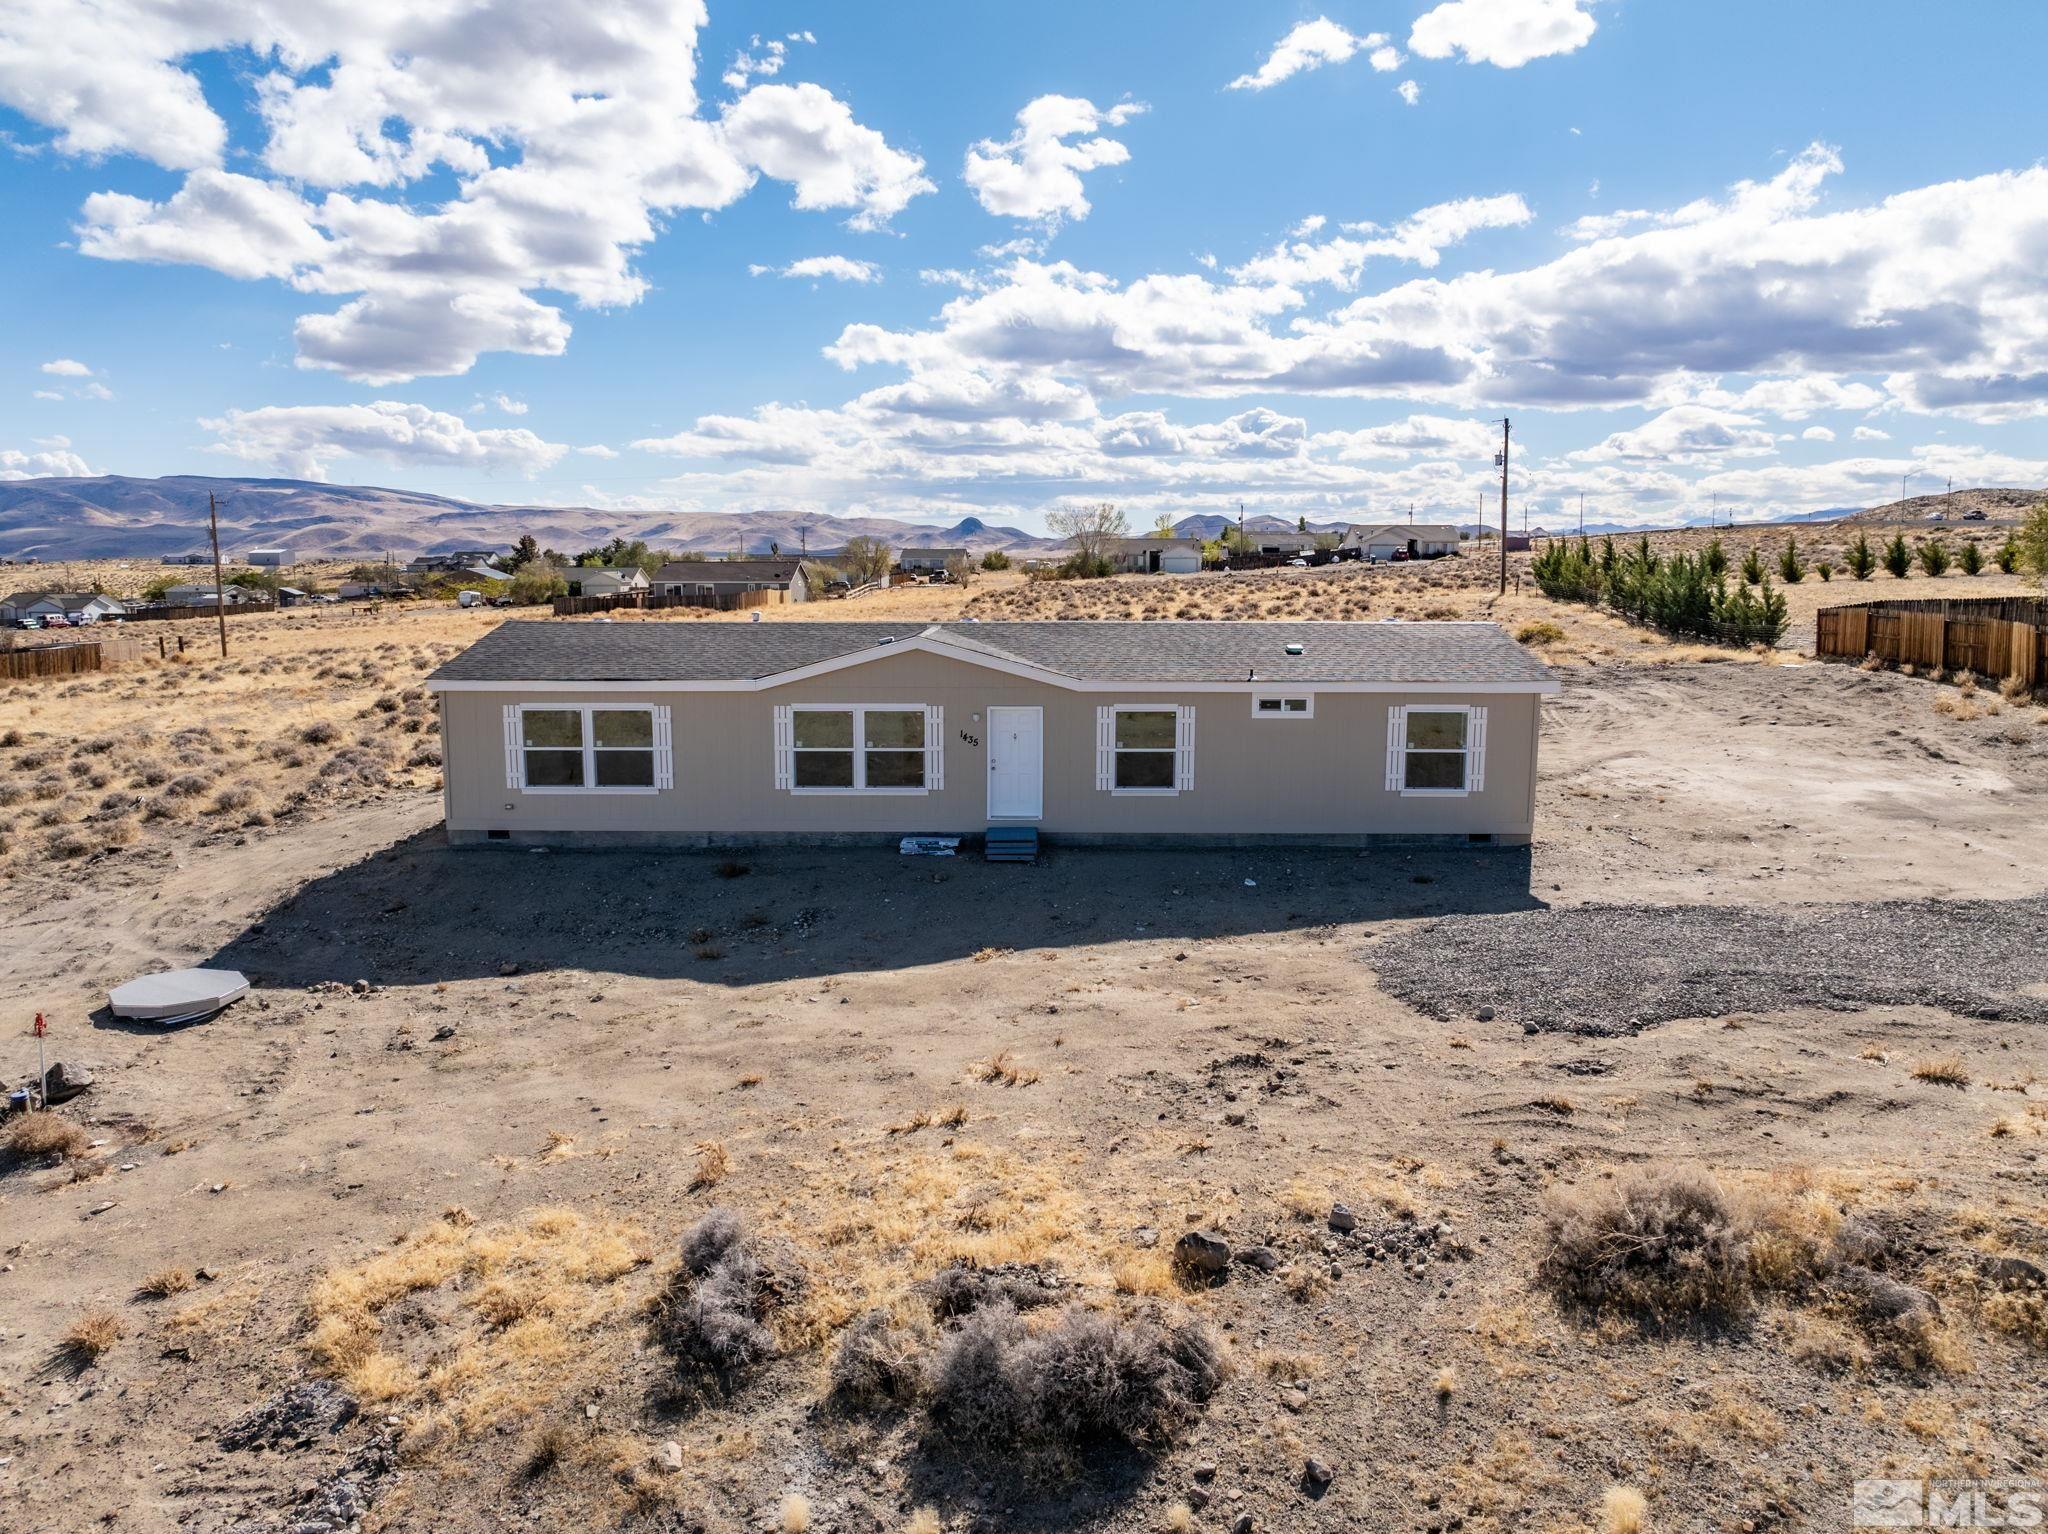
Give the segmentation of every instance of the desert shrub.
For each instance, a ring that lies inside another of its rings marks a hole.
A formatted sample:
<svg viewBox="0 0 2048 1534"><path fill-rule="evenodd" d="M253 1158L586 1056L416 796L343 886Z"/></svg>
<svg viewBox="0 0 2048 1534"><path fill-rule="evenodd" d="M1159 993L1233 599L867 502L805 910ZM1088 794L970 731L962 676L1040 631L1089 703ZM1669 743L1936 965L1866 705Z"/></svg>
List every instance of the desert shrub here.
<svg viewBox="0 0 2048 1534"><path fill-rule="evenodd" d="M217 794L210 807L210 813L226 813L248 808L256 802L258 796L253 789L245 785L229 785Z"/></svg>
<svg viewBox="0 0 2048 1534"><path fill-rule="evenodd" d="M1524 624L1517 631L1515 637L1522 644L1540 647L1562 642L1566 637L1563 629L1557 624L1544 620Z"/></svg>
<svg viewBox="0 0 2048 1534"><path fill-rule="evenodd" d="M120 1317L107 1309L95 1309L82 1316L67 1329L58 1346L72 1367L82 1368L95 1362L111 1349L124 1334L125 1329Z"/></svg>
<svg viewBox="0 0 2048 1534"><path fill-rule="evenodd" d="M1975 540L1964 540L1957 557L1957 562L1962 572L1967 576L1975 577L1982 571L1984 564L1981 548Z"/></svg>
<svg viewBox="0 0 2048 1534"><path fill-rule="evenodd" d="M1642 1173L1591 1191L1557 1191L1546 1209L1546 1249L1538 1271L1562 1300L1590 1309L1618 1311L1657 1325L1737 1318L1752 1302L1747 1228L1718 1182L1696 1171Z"/></svg>
<svg viewBox="0 0 2048 1534"><path fill-rule="evenodd" d="M1884 567L1895 579L1906 579L1910 573L1911 556L1903 534L1895 533L1885 549L1883 560Z"/></svg>
<svg viewBox="0 0 2048 1534"><path fill-rule="evenodd" d="M59 860L71 860L88 856L99 849L99 843L82 830L61 830L49 838L45 844L45 851L51 858Z"/></svg>
<svg viewBox="0 0 2048 1534"><path fill-rule="evenodd" d="M1845 1312L1887 1361L1909 1369L1950 1368L1956 1346L1941 1325L1937 1305L1925 1291L1865 1267L1847 1263L1829 1277L1824 1290L1828 1300Z"/></svg>
<svg viewBox="0 0 2048 1534"><path fill-rule="evenodd" d="M830 1368L832 1395L845 1402L870 1409L889 1404L910 1405L922 1392L932 1336L931 1327L901 1320L883 1309L865 1311L843 1332Z"/></svg>
<svg viewBox="0 0 2048 1534"><path fill-rule="evenodd" d="M999 550L989 550L981 557L980 566L984 571L996 571L1007 570L1011 565L1011 560L1007 553Z"/></svg>
<svg viewBox="0 0 2048 1534"><path fill-rule="evenodd" d="M28 797L28 789L17 781L0 781L0 807L12 806L19 803Z"/></svg>
<svg viewBox="0 0 2048 1534"><path fill-rule="evenodd" d="M332 743L339 738L340 732L337 726L331 721L317 721L302 728L299 733L299 738L303 743L317 745Z"/></svg>
<svg viewBox="0 0 2048 1534"><path fill-rule="evenodd" d="M181 775L171 780L165 788L165 795L175 798L195 798L204 794L211 785L211 779L202 773L191 773Z"/></svg>
<svg viewBox="0 0 2048 1534"><path fill-rule="evenodd" d="M25 740L23 733L17 728L11 728L0 734L0 747L13 748L21 746Z"/></svg>
<svg viewBox="0 0 2048 1534"><path fill-rule="evenodd" d="M1022 1312L1052 1303L1061 1294L1058 1276L1032 1265L1008 1264L986 1269L957 1263L939 1272L920 1286L935 1316L944 1319L958 1318L993 1304L1004 1303Z"/></svg>
<svg viewBox="0 0 2048 1534"><path fill-rule="evenodd" d="M1950 557L1945 545L1938 539L1934 539L1921 546L1917 556L1922 569L1929 577L1938 577L1944 574L1949 567Z"/></svg>
<svg viewBox="0 0 2048 1534"><path fill-rule="evenodd" d="M1845 556L1845 566L1857 581L1867 580L1877 565L1876 557L1869 545L1867 535L1859 532L1855 543L1850 547Z"/></svg>
<svg viewBox="0 0 2048 1534"><path fill-rule="evenodd" d="M1226 1373L1221 1348L1207 1328L1192 1320L1171 1325L1152 1311L1102 1313L1071 1305L1050 1328L1034 1332L1008 1302L978 1308L959 1323L941 1346L930 1377L930 1429L956 1443L1014 1446L1059 1452L1107 1441L1145 1450L1170 1441L1196 1418Z"/></svg>
<svg viewBox="0 0 2048 1534"><path fill-rule="evenodd" d="M735 1213L720 1207L710 1212L684 1236L681 1246L682 1266L657 1302L653 1320L655 1335L687 1380L712 1380L729 1390L745 1370L777 1353L776 1342L765 1321L801 1291L801 1280L790 1264L772 1264L750 1239Z"/></svg>
<svg viewBox="0 0 2048 1534"><path fill-rule="evenodd" d="M1788 534L1787 543L1779 558L1779 570L1782 580L1787 584L1797 584L1803 579L1806 568L1800 555L1795 536Z"/></svg>
<svg viewBox="0 0 2048 1534"><path fill-rule="evenodd" d="M82 1155L90 1146L90 1137L83 1128L69 1120L47 1111L38 1110L14 1116L0 1133L0 1149L19 1159L68 1159Z"/></svg>

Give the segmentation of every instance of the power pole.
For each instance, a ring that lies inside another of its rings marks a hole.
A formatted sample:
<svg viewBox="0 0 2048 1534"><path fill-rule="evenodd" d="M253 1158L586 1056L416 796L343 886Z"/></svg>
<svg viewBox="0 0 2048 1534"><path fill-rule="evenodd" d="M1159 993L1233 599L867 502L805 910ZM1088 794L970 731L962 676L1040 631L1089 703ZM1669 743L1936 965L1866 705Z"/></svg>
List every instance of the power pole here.
<svg viewBox="0 0 2048 1534"><path fill-rule="evenodd" d="M1579 535L1583 541L1585 532L1584 523L1585 496L1582 490L1579 496Z"/></svg>
<svg viewBox="0 0 2048 1534"><path fill-rule="evenodd" d="M1500 534L1501 538L1499 558L1499 593L1505 595L1507 588L1508 487L1509 467L1510 425L1508 417L1502 420L1503 434L1502 448L1497 458L1501 472L1500 487Z"/></svg>
<svg viewBox="0 0 2048 1534"><path fill-rule="evenodd" d="M209 491L209 523L215 581L216 609L219 632L219 645L221 658L225 659L228 653L222 568L218 534L216 497Z"/></svg>

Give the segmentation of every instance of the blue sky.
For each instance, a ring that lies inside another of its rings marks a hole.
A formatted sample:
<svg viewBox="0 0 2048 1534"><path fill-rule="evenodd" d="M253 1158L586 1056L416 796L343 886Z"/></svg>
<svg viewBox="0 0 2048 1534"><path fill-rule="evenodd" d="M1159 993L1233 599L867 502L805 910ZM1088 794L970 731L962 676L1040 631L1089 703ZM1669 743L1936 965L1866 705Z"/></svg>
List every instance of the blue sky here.
<svg viewBox="0 0 2048 1534"><path fill-rule="evenodd" d="M1062 500L1113 499L1139 522L1231 506L1315 518L1474 512L1491 476L1491 420L1516 420L1516 504L1553 523L1585 493L1590 518L1649 524L1720 507L1748 516L1870 502L1945 484L2048 484L2048 177L2033 99L2048 10L2031 0L1949 6L1656 0L1379 0L1379 4L843 5L626 0L584 17L547 0L303 0L291 6L28 0L0 20L0 292L0 474L268 473L389 484L487 500L704 510L792 507L946 521L968 513L1033 528Z"/></svg>

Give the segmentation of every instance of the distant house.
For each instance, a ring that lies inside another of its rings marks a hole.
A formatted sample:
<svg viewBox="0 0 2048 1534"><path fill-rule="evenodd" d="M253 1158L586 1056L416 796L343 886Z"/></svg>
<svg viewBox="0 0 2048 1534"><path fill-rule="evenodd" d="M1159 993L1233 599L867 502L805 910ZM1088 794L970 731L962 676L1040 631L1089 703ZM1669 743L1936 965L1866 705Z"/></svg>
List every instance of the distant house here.
<svg viewBox="0 0 2048 1534"><path fill-rule="evenodd" d="M1294 556L1314 551L1318 545L1319 534L1297 531L1265 531L1247 530L1244 536L1247 545L1253 552L1268 556Z"/></svg>
<svg viewBox="0 0 2048 1534"><path fill-rule="evenodd" d="M645 572L637 566L622 568L594 567L570 567L565 573L569 595L573 597L617 596L648 591L651 584ZM486 572L484 578L503 578L502 573Z"/></svg>
<svg viewBox="0 0 2048 1534"><path fill-rule="evenodd" d="M746 592L767 590L782 592L787 602L802 602L811 599L810 587L802 559L791 557L712 561L678 561L664 564L652 579L652 589L661 596L728 596Z"/></svg>
<svg viewBox="0 0 2048 1534"><path fill-rule="evenodd" d="M98 593L56 593L44 591L24 591L15 593L0 603L0 623L13 624L30 617L45 618L61 616L74 621L94 622L106 618L123 616L127 610L126 606L115 598Z"/></svg>
<svg viewBox="0 0 2048 1534"><path fill-rule="evenodd" d="M284 548L249 549L244 556L249 565L257 567L281 567L290 565L292 561L289 550Z"/></svg>
<svg viewBox="0 0 2048 1534"><path fill-rule="evenodd" d="M505 572L497 567L498 551L471 549L422 554L409 559L405 567L409 573L417 574L443 570L452 571L464 571L474 567L486 567L489 571L489 578L505 579Z"/></svg>
<svg viewBox="0 0 2048 1534"><path fill-rule="evenodd" d="M1459 529L1453 524L1398 523L1351 526L1342 540L1341 548L1367 560L1384 561L1394 558L1397 551L1410 558L1431 558L1458 552L1460 540Z"/></svg>
<svg viewBox="0 0 2048 1534"><path fill-rule="evenodd" d="M1175 536L1149 535L1104 540L1103 553L1116 573L1198 573L1201 568L1201 543L1198 539Z"/></svg>
<svg viewBox="0 0 2048 1534"><path fill-rule="evenodd" d="M166 588L160 600L166 605L176 607L214 606L217 600L215 587L210 584L183 584ZM228 606L232 607L268 601L267 593L237 585L230 584L223 586L220 599Z"/></svg>
<svg viewBox="0 0 2048 1534"><path fill-rule="evenodd" d="M906 547L899 553L898 568L907 573L931 573L944 570L955 560L966 560L969 552L963 547Z"/></svg>
<svg viewBox="0 0 2048 1534"><path fill-rule="evenodd" d="M163 556L161 563L167 566L195 566L211 563L211 555L206 552L173 554Z"/></svg>

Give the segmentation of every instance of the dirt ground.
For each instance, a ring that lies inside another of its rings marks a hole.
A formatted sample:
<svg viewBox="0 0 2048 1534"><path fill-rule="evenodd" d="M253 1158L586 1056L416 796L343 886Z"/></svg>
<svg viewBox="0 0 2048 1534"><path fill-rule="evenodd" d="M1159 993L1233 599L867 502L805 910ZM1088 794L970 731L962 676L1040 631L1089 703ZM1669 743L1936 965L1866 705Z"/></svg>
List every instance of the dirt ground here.
<svg viewBox="0 0 2048 1534"><path fill-rule="evenodd" d="M598 1528L819 1531L1149 1529L1588 1529L1614 1487L1642 1493L1651 1529L1840 1529L1859 1476L2048 1476L2041 1396L2048 1305L2025 1266L2048 1263L2048 974L2038 940L2048 893L2048 711L1917 677L1668 646L1523 594L1497 609L1509 626L1556 617L1566 691L1547 707L1534 848L1140 853L1066 850L1024 869L855 849L704 855L446 849L417 680L494 614L280 614L235 628L235 653L0 694L0 784L60 782L20 801L0 887L3 1073L28 1072L27 1017L49 1013L51 1056L92 1070L94 1088L60 1110L93 1143L0 1169L0 1522L31 1531ZM856 1411L829 1395L828 1365L849 1322L959 1261L1019 1264L1089 1305L1201 1319L1221 1340L1231 1373L1190 1428L1146 1452L1097 1448L1054 1471L1025 1466L1010 1443L932 1434L913 1411ZM1785 1279L1715 1327L1652 1327L1573 1308L1541 1274L1546 1199L1669 1168L1705 1169L1776 1222L1870 1235L1873 1267L1936 1308L1924 1345L1906 1351L1819 1279ZM647 1318L692 1223L723 1205L807 1282L775 1322L776 1354L723 1389L684 1394ZM253 994L214 1022L176 1032L115 1022L99 1009L108 985L174 963L241 968ZM1175 1277L1166 1254L1192 1228L1273 1256L1199 1285ZM148 813L179 776L205 777L188 812ZM1396 589L1382 570L1368 600L1484 603ZM94 844L58 858L44 844L71 829Z"/></svg>

